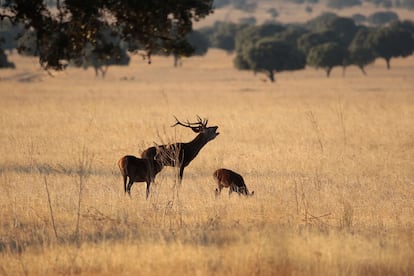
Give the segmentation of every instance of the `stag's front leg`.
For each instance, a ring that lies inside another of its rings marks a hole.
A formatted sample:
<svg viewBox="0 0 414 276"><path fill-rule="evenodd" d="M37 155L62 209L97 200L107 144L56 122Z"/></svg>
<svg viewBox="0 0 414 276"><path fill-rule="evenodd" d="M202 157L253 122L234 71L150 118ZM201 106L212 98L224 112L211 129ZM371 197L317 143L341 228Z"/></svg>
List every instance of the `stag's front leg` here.
<svg viewBox="0 0 414 276"><path fill-rule="evenodd" d="M229 187L229 198L231 194L234 190L234 189L232 185Z"/></svg>
<svg viewBox="0 0 414 276"><path fill-rule="evenodd" d="M183 177L184 170L185 166L184 165L180 165L179 176L178 175L179 184L181 185Z"/></svg>
<svg viewBox="0 0 414 276"><path fill-rule="evenodd" d="M221 191L223 187L222 187L219 183L218 188L216 188L215 193L215 197L217 198L221 193Z"/></svg>
<svg viewBox="0 0 414 276"><path fill-rule="evenodd" d="M148 199L150 192L150 188L151 182L149 181L145 182L147 183L146 190L146 199Z"/></svg>
<svg viewBox="0 0 414 276"><path fill-rule="evenodd" d="M243 192L243 189L238 187L235 187L235 190L233 191L237 192L237 193L240 197Z"/></svg>

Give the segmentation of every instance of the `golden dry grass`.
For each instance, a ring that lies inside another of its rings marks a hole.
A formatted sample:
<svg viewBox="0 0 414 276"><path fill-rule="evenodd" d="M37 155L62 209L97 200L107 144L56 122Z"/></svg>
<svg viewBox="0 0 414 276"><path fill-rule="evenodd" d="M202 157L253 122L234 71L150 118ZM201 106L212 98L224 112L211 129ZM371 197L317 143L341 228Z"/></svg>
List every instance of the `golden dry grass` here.
<svg viewBox="0 0 414 276"><path fill-rule="evenodd" d="M130 68L110 68L106 80L94 79L94 72L71 69L52 78L36 68L36 61L13 56L19 70L3 70L0 83L0 143L0 274L9 275L29 274L136 275L207 275L409 275L414 273L414 201L414 58L392 60L392 71L387 71L382 60L367 68L368 76L364 77L356 68L349 68L343 78L340 69L334 69L331 79L326 79L323 72L310 69L277 75L277 84L260 81L262 77L232 69L231 56L212 50L206 57L185 60L183 68L173 69L171 59L155 57L151 66L135 58ZM145 201L145 184L134 183L131 199L125 196L116 162L124 154L139 155L141 151L155 142L188 141L195 136L190 130L168 127L174 122L173 115L190 120L197 114L209 118L210 124L217 124L221 134L206 146L186 170L182 187L176 189L173 168L167 168L158 175L149 200ZM223 193L220 199L214 199L213 170L224 166L241 173L255 196L247 199Z"/></svg>

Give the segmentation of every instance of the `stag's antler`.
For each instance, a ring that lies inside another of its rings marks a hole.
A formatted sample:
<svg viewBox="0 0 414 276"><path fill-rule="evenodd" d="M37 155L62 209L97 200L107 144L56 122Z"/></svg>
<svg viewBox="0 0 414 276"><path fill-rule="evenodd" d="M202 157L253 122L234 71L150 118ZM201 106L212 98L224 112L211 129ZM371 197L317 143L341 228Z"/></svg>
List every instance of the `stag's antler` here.
<svg viewBox="0 0 414 276"><path fill-rule="evenodd" d="M204 127L205 128L207 127L208 119L201 119L201 118L198 114L197 117L197 123L194 124L198 124Z"/></svg>
<svg viewBox="0 0 414 276"><path fill-rule="evenodd" d="M188 120L184 123L177 119L177 118L175 115L174 117L176 121L176 123L170 127L174 127L178 125L179 125L190 128L195 132L199 132L207 127L208 119L201 119L197 114L197 122L193 123L189 122Z"/></svg>

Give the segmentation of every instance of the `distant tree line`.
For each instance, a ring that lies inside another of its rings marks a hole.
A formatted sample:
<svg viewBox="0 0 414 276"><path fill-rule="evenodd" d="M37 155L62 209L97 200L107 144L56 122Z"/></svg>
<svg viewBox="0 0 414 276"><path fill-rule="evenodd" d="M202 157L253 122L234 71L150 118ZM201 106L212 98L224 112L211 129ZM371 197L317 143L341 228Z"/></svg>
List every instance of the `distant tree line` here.
<svg viewBox="0 0 414 276"><path fill-rule="evenodd" d="M270 81L274 81L276 72L291 70L298 70L308 66L323 69L329 77L333 68L339 66L344 69L351 65L355 65L366 75L365 67L379 58L383 58L386 62L387 68L391 67L390 63L392 58L410 56L414 50L414 23L410 21L403 21L395 20L387 24L369 27L356 24L353 18L340 17L332 13L325 13L303 24L291 24L267 23L257 26L220 22L216 22L213 26L199 30L209 38L211 47L221 48L229 52L235 52L234 66L239 69L265 73Z"/></svg>
<svg viewBox="0 0 414 276"><path fill-rule="evenodd" d="M399 21L397 15L391 12L381 12L373 14L364 20L356 15L350 18L337 16L333 13L325 13L303 24L282 24L273 22L260 25L241 23L217 22L212 26L190 31L173 40L157 41L157 45L148 46L152 55L170 55L174 57L174 66L181 66L181 57L205 54L210 47L223 49L230 53L235 53L234 66L241 70L250 70L256 73L265 73L270 81L274 81L276 72L302 69L307 66L323 69L328 77L335 66L345 68L354 64L366 75L365 67L380 57L386 61L388 70L391 66L391 59L397 57L405 57L413 54L414 44L414 25L412 21ZM115 64L128 66L130 59L128 53L145 48L139 40L130 39L126 40L116 25L102 25L92 34L94 39L84 41L69 60L69 65L85 68L93 67L97 75L105 76L108 67ZM48 53L40 47L38 33L32 28L26 28L21 24L11 24L7 17L0 21L0 67L14 67L5 54L5 50L11 51L16 48L20 54L40 56L40 60L51 57L53 62L55 57L61 57L63 48L47 48L54 52ZM177 31L173 26L170 32ZM371 23L367 26L359 23Z"/></svg>

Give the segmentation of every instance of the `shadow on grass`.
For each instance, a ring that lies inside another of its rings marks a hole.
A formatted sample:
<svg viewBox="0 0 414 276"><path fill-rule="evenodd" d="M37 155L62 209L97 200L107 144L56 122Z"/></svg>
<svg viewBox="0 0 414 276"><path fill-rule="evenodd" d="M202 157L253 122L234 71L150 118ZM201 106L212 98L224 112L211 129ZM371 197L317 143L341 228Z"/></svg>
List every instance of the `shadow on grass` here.
<svg viewBox="0 0 414 276"><path fill-rule="evenodd" d="M10 172L21 174L27 174L38 173L44 175L69 175L67 176L75 175L79 175L80 169L76 167L72 166L65 166L61 164L57 164L53 165L45 163L40 164L30 165L8 164L2 164L0 167L0 174ZM96 169L92 168L86 172L81 172L90 175L105 176L109 176L114 174L114 172L110 170L106 170Z"/></svg>

